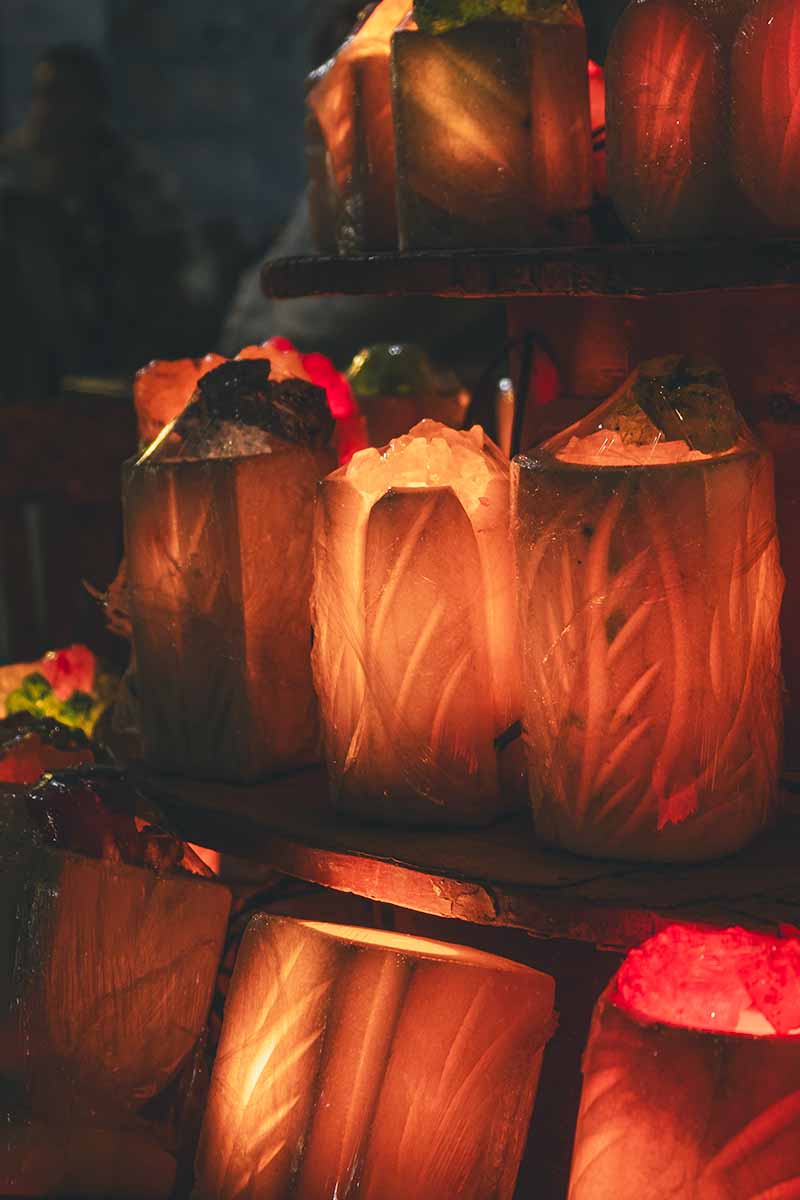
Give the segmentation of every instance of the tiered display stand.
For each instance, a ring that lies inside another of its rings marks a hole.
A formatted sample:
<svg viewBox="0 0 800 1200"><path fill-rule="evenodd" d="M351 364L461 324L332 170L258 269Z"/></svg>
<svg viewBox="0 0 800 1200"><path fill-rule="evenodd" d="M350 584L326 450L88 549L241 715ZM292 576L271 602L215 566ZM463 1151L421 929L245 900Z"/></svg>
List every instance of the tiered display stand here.
<svg viewBox="0 0 800 1200"><path fill-rule="evenodd" d="M323 769L312 769L249 788L148 775L148 782L180 834L191 841L266 864L287 875L394 906L402 927L423 928L426 920L441 934L520 957L556 975L563 1023L548 1054L517 1196L564 1200L580 1081L579 1061L593 1003L616 965L618 954L673 920L750 926L767 932L800 923L800 811L794 816L788 787L779 825L733 859L709 864L678 866L592 861L540 846L527 815L482 830L424 831L358 825L331 810ZM332 294L496 298L505 301L510 337L524 349L516 356L516 396L524 400L514 431L517 446L533 443L547 430L562 427L611 392L643 357L678 351L708 353L721 363L749 420L767 419L800 395L800 240L762 242L740 241L450 253L366 254L350 258L293 258L269 262L263 270L263 290L273 298ZM562 400L547 407L537 401L529 347L532 339L546 348L558 368Z"/></svg>

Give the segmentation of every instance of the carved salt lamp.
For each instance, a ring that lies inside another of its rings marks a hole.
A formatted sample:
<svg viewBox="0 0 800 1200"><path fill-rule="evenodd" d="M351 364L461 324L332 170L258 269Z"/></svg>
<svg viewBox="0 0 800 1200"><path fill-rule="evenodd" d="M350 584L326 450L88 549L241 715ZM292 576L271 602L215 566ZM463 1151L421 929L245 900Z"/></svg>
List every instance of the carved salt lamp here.
<svg viewBox="0 0 800 1200"><path fill-rule="evenodd" d="M251 921L242 941L228 997L196 1164L197 1200L228 1200L250 1194L262 1200L322 1200L329 1197L366 1200L510 1200L524 1146L545 1044L554 1028L554 982L549 976L487 953L412 936L259 914Z"/></svg>
<svg viewBox="0 0 800 1200"><path fill-rule="evenodd" d="M740 421L720 372L708 362L673 356L643 364L613 397L584 419L514 463L512 472L530 790L537 830L545 840L583 853L610 857L675 860L711 858L737 850L761 829L771 814L780 756L781 724L779 612L783 587L776 533L771 459Z"/></svg>
<svg viewBox="0 0 800 1200"><path fill-rule="evenodd" d="M584 1079L568 1200L664 1200L690 1196L699 1200L787 1200L797 1193L800 1158L800 940L771 938L740 929L708 930L671 926L630 954L596 1006L583 1066Z"/></svg>
<svg viewBox="0 0 800 1200"><path fill-rule="evenodd" d="M0 922L5 966L0 976L0 1071L4 1092L4 1135L0 1142L0 1189L10 1194L169 1197L176 1175L176 1130L169 1113L179 1102L178 1077L190 1076L206 1022L227 925L231 897L226 888L193 873L199 865L181 842L103 801L92 778L68 773L48 778L28 795L3 795L0 805Z"/></svg>
<svg viewBox="0 0 800 1200"><path fill-rule="evenodd" d="M310 76L307 95L309 148L308 159L312 199L311 208L317 229L317 239L326 249L333 240L343 254L361 249L389 249L397 246L395 191L396 169L395 138L392 120L389 55L391 34L410 9L410 0L382 0L359 26L331 60Z"/></svg>
<svg viewBox="0 0 800 1200"><path fill-rule="evenodd" d="M437 0L417 0L413 8L418 28L399 29L392 40L394 107L397 140L399 237L401 249L513 245L580 240L584 237L585 213L591 203L592 171L585 30L578 6L570 0L490 0L483 5Z"/></svg>
<svg viewBox="0 0 800 1200"><path fill-rule="evenodd" d="M270 381L268 361L229 362L201 378L194 402L125 472L124 493L127 569L145 756L156 767L192 775L246 780L316 760L318 742L317 712L311 677L309 603L314 496L318 480L335 466L335 456L327 444L333 425L322 391L301 380Z"/></svg>
<svg viewBox="0 0 800 1200"><path fill-rule="evenodd" d="M315 539L315 577L312 609L315 634L312 661L323 726L323 738L335 802L343 808L375 820L447 825L487 823L515 802L513 788L501 791L500 775L515 747L508 730L518 719L519 690L512 566L508 533L508 464L478 425L463 433L425 420L383 450L365 449L321 484Z"/></svg>
<svg viewBox="0 0 800 1200"><path fill-rule="evenodd" d="M794 0L757 0L751 6L739 32L732 54L732 144L737 177L753 206L765 215L777 230L796 233L800 230L800 10Z"/></svg>
<svg viewBox="0 0 800 1200"><path fill-rule="evenodd" d="M607 103L607 162L611 196L620 217L633 234L645 240L700 235L718 231L722 220L728 216L734 184L730 170L728 130L730 98L727 74L730 50L746 0L632 0L615 27L606 61Z"/></svg>

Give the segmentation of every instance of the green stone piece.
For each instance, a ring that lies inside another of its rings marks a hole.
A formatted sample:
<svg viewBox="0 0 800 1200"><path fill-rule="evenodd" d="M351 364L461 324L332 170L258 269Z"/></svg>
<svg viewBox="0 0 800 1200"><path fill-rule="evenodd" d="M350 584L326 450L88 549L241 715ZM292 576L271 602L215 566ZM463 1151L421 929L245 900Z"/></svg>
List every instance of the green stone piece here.
<svg viewBox="0 0 800 1200"><path fill-rule="evenodd" d="M629 396L663 434L666 440L684 440L692 449L705 453L719 453L731 449L739 438L742 422L722 371L711 360L698 356L673 355L647 361L640 365L631 382Z"/></svg>
<svg viewBox="0 0 800 1200"><path fill-rule="evenodd" d="M380 396L427 395L437 389L437 375L434 367L426 352L416 345L404 344L379 343L364 349L355 356L347 372L348 379L357 396Z"/></svg>
<svg viewBox="0 0 800 1200"><path fill-rule="evenodd" d="M582 20L575 0L414 0L414 17L421 31L440 35L480 20L527 20L548 23L572 23Z"/></svg>

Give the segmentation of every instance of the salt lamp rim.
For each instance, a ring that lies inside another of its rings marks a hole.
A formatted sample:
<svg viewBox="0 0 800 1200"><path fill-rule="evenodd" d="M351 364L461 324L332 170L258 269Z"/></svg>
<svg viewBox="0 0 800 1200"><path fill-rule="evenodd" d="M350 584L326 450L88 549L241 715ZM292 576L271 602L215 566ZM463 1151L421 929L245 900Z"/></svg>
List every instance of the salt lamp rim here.
<svg viewBox="0 0 800 1200"><path fill-rule="evenodd" d="M445 942L428 936L316 920L273 913L263 910L253 914L247 925L246 932L252 935L260 926L283 922L299 925L322 937L330 937L341 943L360 949L371 950L381 953L397 954L462 968L486 971L538 981L555 995L555 982L549 974L514 960L466 945ZM373 935L362 940L351 934ZM386 944L386 939L397 944Z"/></svg>
<svg viewBox="0 0 800 1200"><path fill-rule="evenodd" d="M688 461L618 464L590 463L581 463L560 459L557 454L537 447L535 451L517 454L511 461L511 466L522 476L523 471L554 471L574 472L587 475L601 473L607 477L615 473L623 477L642 471L695 471L750 457L757 459L770 453L765 447L749 440L741 445L736 445L728 451L706 454L701 458Z"/></svg>

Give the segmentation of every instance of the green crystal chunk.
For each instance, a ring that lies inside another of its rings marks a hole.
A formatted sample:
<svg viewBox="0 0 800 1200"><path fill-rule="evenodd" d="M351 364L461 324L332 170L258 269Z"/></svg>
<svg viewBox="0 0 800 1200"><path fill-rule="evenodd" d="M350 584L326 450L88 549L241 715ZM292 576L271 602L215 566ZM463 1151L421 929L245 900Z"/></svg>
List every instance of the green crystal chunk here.
<svg viewBox="0 0 800 1200"><path fill-rule="evenodd" d="M420 30L427 33L442 34L480 20L526 20L550 23L574 23L581 20L580 13L575 0L414 0L414 17Z"/></svg>
<svg viewBox="0 0 800 1200"><path fill-rule="evenodd" d="M639 366L631 382L629 396L667 440L684 440L692 449L705 453L719 453L731 449L738 439L742 423L722 371L711 360L698 356L672 355L649 360Z"/></svg>
<svg viewBox="0 0 800 1200"><path fill-rule="evenodd" d="M355 356L347 372L348 379L355 393L360 396L391 396L428 394L437 389L438 382L435 369L426 352L416 345L402 344L378 343L362 350Z"/></svg>

